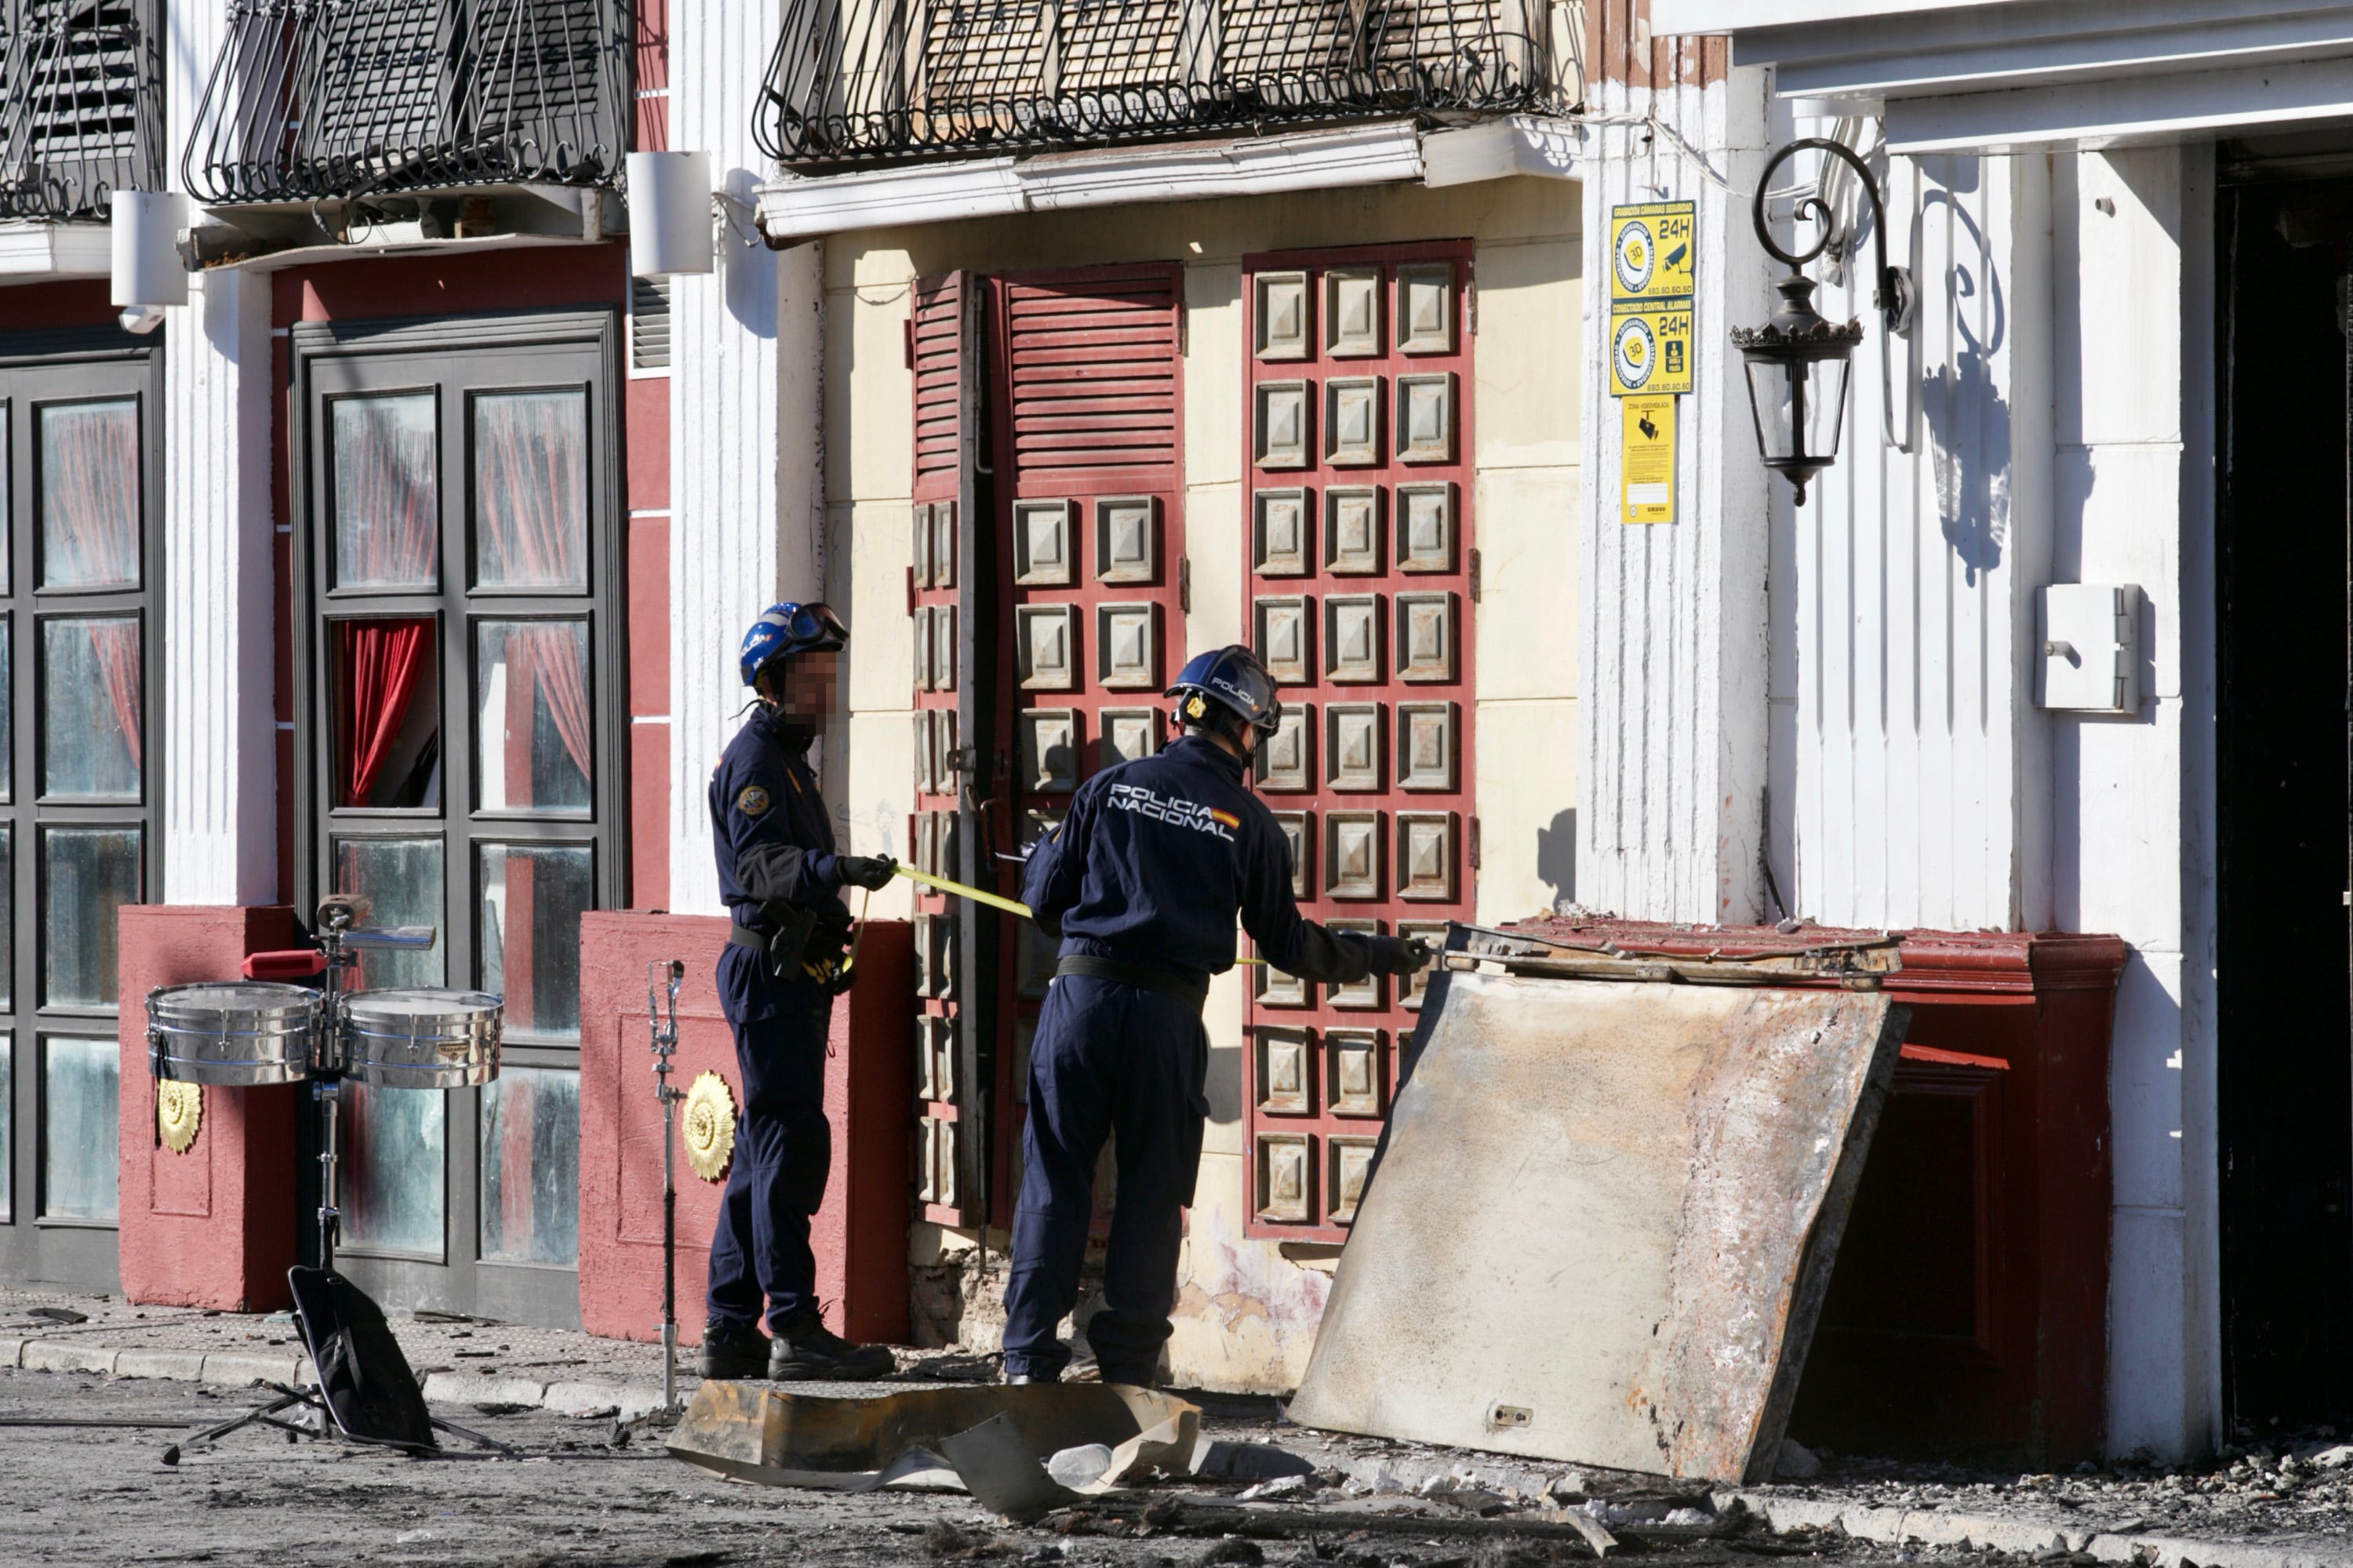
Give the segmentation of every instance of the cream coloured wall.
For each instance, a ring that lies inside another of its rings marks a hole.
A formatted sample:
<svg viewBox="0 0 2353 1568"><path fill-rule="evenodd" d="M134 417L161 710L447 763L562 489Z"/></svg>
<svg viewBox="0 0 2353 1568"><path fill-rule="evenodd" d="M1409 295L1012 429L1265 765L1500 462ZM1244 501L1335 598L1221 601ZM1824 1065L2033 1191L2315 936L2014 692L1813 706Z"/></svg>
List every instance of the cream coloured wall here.
<svg viewBox="0 0 2353 1568"><path fill-rule="evenodd" d="M1482 848L1475 911L1482 922L1526 916L1575 893L1573 812L1577 702L1575 622L1582 300L1579 189L1573 182L1514 179L1436 190L1391 186L1016 217L836 237L824 243L826 500L831 599L851 612L848 767L827 769L848 840L861 852L902 852L911 774L909 641L906 626L912 388L902 341L913 279L960 267L979 272L1173 260L1184 264L1186 538L1194 587L1183 640L1187 652L1243 640L1243 375L1241 258L1249 252L1469 237L1476 242L1473 543L1482 554L1483 591L1474 611L1477 721L1474 776ZM1287 1390L1303 1370L1328 1285L1329 1258L1286 1259L1276 1244L1243 1238L1242 987L1233 974L1216 983L1205 1016L1212 1041L1211 1120L1184 1261L1172 1357L1180 1382L1227 1390ZM973 1238L919 1225L913 1241L919 1264L970 1248ZM902 886L875 896L876 916L912 911ZM967 1313L967 1340L987 1338L985 1311Z"/></svg>

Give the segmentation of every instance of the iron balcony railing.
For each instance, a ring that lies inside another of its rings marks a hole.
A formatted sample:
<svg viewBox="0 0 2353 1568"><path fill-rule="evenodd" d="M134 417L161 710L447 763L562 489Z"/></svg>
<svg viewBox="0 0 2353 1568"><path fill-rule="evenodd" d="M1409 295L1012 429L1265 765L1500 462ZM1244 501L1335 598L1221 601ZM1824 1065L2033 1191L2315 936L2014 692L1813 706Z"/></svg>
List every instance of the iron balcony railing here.
<svg viewBox="0 0 2353 1568"><path fill-rule="evenodd" d="M629 134L629 0L230 0L227 36L198 109L183 170L190 192L210 204L297 202L491 185L617 185Z"/></svg>
<svg viewBox="0 0 2353 1568"><path fill-rule="evenodd" d="M113 190L163 188L161 69L150 5L143 0L0 0L0 219L105 219Z"/></svg>
<svg viewBox="0 0 2353 1568"><path fill-rule="evenodd" d="M1383 117L1568 112L1582 96L1581 0L790 0L765 87L754 135L767 154L788 165L818 165L974 152L1042 150L1208 133L1231 134L1303 122Z"/></svg>

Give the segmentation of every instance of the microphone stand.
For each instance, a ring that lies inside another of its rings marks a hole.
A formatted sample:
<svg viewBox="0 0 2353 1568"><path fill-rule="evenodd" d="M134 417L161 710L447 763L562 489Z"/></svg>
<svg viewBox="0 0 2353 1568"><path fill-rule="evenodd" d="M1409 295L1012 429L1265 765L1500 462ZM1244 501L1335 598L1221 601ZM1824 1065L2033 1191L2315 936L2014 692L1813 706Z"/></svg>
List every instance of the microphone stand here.
<svg viewBox="0 0 2353 1568"><path fill-rule="evenodd" d="M659 1330L663 1354L663 1403L666 1410L677 1409L676 1372L677 1325L675 1287L676 1213L674 1115L676 1105L686 1094L668 1082L678 1035L676 1000L685 968L676 959L649 963L649 1018L658 1096L663 1116L663 1260L662 1318ZM666 1022L660 991L666 981Z"/></svg>

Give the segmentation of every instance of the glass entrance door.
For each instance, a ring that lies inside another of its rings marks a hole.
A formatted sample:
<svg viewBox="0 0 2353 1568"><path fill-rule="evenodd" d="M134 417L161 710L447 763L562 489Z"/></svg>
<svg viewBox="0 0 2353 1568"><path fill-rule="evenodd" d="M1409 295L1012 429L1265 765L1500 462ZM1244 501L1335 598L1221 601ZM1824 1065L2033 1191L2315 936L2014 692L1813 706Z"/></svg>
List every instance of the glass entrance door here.
<svg viewBox="0 0 2353 1568"><path fill-rule="evenodd" d="M302 573L310 597L303 701L311 900L328 889L367 895L379 925L431 924L440 935L430 951L367 953L362 984L478 990L501 997L506 1041L501 1078L482 1089L352 1088L344 1150L344 1270L385 1303L542 1322L576 1322L578 931L584 911L617 901L623 881L617 665L618 517L614 319L603 315L445 322L339 338L331 327L298 327L306 486Z"/></svg>
<svg viewBox="0 0 2353 1568"><path fill-rule="evenodd" d="M153 694L159 686L149 595L160 571L159 505L148 482L156 435L154 361L125 334L106 332L0 335L0 1282L53 1282L110 1290L116 1283L119 1065L117 912L157 882Z"/></svg>

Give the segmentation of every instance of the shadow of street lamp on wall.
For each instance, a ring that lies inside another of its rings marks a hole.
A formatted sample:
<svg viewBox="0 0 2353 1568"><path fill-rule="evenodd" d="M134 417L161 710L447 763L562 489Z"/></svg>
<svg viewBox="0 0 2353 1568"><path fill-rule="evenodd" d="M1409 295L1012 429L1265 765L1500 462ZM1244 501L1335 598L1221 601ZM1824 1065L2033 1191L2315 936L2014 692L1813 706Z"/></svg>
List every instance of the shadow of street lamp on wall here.
<svg viewBox="0 0 2353 1568"><path fill-rule="evenodd" d="M1810 480L1837 461L1852 355L1863 337L1859 321L1835 323L1820 315L1811 301L1817 285L1801 272L1804 265L1827 250L1840 233L1831 209L1819 193L1799 199L1793 216L1799 222L1810 217L1821 225L1821 237L1808 249L1795 254L1778 244L1767 225L1765 205L1772 174L1800 150L1820 150L1844 162L1855 171L1871 205L1878 274L1873 301L1890 334L1909 335L1916 301L1909 270L1886 264L1884 216L1880 190L1864 161L1841 142L1818 137L1795 140L1775 152L1759 176L1751 211L1754 228L1766 250L1792 270L1775 285L1782 299L1764 326L1734 328L1731 340L1742 353L1757 441L1764 464L1789 480L1802 506Z"/></svg>

